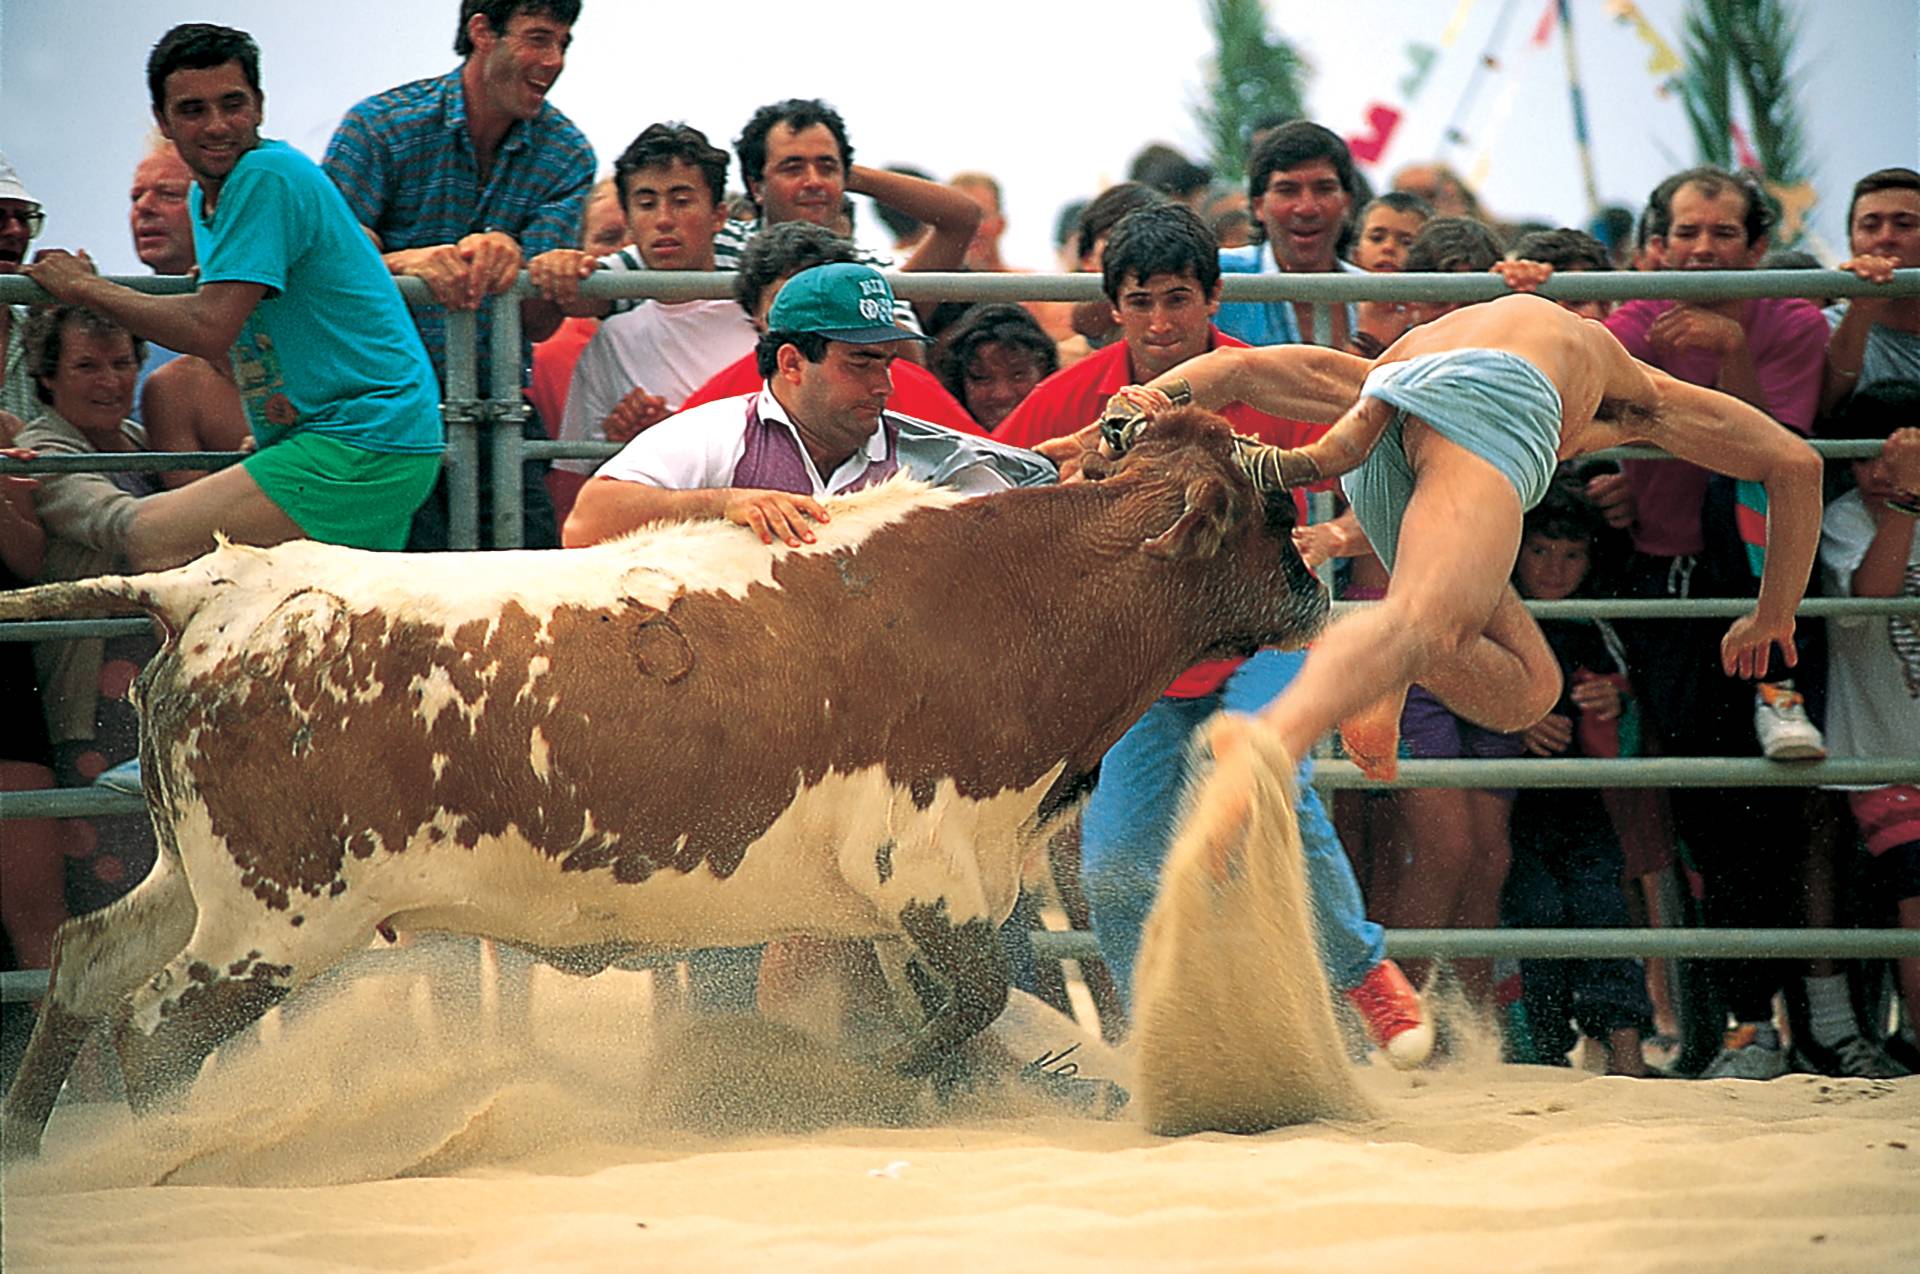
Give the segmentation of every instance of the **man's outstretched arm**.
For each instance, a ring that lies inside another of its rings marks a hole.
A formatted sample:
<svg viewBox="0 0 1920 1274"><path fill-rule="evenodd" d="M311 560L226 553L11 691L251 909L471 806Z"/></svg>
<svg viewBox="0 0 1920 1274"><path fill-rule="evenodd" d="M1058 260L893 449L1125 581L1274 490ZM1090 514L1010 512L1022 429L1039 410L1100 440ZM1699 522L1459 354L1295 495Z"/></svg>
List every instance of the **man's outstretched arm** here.
<svg viewBox="0 0 1920 1274"><path fill-rule="evenodd" d="M1283 345L1254 348L1222 348L1193 359L1150 382L1148 387L1165 390L1184 379L1195 404L1215 411L1235 401L1267 414L1316 423L1335 422L1355 403L1371 362L1340 351L1309 345Z"/></svg>
<svg viewBox="0 0 1920 1274"><path fill-rule="evenodd" d="M86 305L144 339L215 362L225 357L267 289L263 284L232 281L207 283L194 292L180 295L152 295L131 290L96 274L89 259L52 249L21 270L62 302Z"/></svg>
<svg viewBox="0 0 1920 1274"><path fill-rule="evenodd" d="M1763 677L1767 673L1770 646L1778 643L1790 666L1798 660L1793 643L1794 614L1805 593L1820 537L1822 461L1807 443L1757 409L1729 395L1683 382L1658 372L1650 372L1659 403L1643 431L1647 441L1680 458L1734 478L1761 482L1768 499L1766 550L1755 611L1735 621L1722 644L1723 666L1730 676Z"/></svg>
<svg viewBox="0 0 1920 1274"><path fill-rule="evenodd" d="M1128 386L1119 392L1102 418L1118 421L1117 436L1125 438L1139 421L1177 401L1217 410L1237 401L1272 415L1315 422L1333 421L1333 427L1321 438L1299 449L1247 444L1241 458L1264 482L1288 488L1307 485L1351 471L1364 461L1391 422L1392 409L1384 402L1359 396L1370 362L1338 351L1306 344L1250 349L1221 349L1185 363L1144 386Z"/></svg>

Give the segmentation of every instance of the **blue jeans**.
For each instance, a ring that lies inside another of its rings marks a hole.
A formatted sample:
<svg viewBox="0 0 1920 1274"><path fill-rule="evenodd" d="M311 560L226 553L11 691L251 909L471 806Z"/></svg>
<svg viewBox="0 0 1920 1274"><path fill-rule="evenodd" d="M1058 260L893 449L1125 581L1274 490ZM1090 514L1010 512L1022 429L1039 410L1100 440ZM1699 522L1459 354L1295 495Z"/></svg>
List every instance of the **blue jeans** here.
<svg viewBox="0 0 1920 1274"><path fill-rule="evenodd" d="M1189 777L1188 758L1193 732L1218 710L1253 712L1274 699L1296 676L1306 654L1265 650L1246 662L1214 694L1188 699L1161 697L1107 753L1083 818L1082 875L1098 947L1130 1006L1135 960ZM1320 954L1330 980L1338 990L1356 987L1384 956L1383 930L1366 918L1357 880L1312 783L1311 758L1300 762L1297 813Z"/></svg>

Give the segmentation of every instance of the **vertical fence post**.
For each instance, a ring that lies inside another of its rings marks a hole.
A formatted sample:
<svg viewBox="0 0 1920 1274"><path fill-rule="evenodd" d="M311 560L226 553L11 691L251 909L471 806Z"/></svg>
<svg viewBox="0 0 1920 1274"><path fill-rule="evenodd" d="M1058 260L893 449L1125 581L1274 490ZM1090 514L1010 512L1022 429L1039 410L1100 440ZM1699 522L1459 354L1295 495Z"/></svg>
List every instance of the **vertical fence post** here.
<svg viewBox="0 0 1920 1274"><path fill-rule="evenodd" d="M473 311L449 310L446 317L447 400L441 405L447 432L446 477L449 548L457 550L478 549L478 442L476 434L482 407L477 398L477 318Z"/></svg>
<svg viewBox="0 0 1920 1274"><path fill-rule="evenodd" d="M527 293L524 281L493 300L490 349L491 371L487 419L490 432L492 497L491 546L497 549L523 548L524 532L522 473L524 464L523 425L529 412L521 390L522 367L520 301Z"/></svg>

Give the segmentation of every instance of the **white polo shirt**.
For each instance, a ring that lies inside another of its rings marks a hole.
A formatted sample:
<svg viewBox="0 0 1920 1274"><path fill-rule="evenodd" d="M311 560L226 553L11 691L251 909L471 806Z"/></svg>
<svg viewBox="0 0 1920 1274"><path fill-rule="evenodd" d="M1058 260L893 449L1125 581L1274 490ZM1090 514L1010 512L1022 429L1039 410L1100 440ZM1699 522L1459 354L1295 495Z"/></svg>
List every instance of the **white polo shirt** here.
<svg viewBox="0 0 1920 1274"><path fill-rule="evenodd" d="M733 486L733 475L746 452L746 424L753 394L707 402L669 418L639 434L596 472L594 476L641 483L669 490L719 489ZM844 491L860 482L871 465L883 463L887 455L884 430L877 428L862 447L827 476L820 474L770 386L764 383L757 400L761 421L788 429L798 447L816 499ZM1014 483L985 461L964 465L943 479L944 486L969 496L1009 489ZM916 477L931 477L916 471L908 458L899 457L902 469Z"/></svg>

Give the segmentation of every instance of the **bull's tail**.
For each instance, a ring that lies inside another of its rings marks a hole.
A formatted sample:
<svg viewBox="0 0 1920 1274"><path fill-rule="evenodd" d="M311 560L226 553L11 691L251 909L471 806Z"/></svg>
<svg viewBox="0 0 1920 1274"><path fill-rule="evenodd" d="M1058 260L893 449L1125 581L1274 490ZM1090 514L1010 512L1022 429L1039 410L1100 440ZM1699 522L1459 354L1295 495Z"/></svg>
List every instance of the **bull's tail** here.
<svg viewBox="0 0 1920 1274"><path fill-rule="evenodd" d="M157 612L150 590L145 587L146 576L102 576L77 581L53 583L0 592L0 621L104 618Z"/></svg>
<svg viewBox="0 0 1920 1274"><path fill-rule="evenodd" d="M198 608L232 572L235 557L257 554L261 551L223 542L217 550L171 570L135 575L109 575L0 591L0 621L87 619L147 614L175 632L180 631Z"/></svg>

